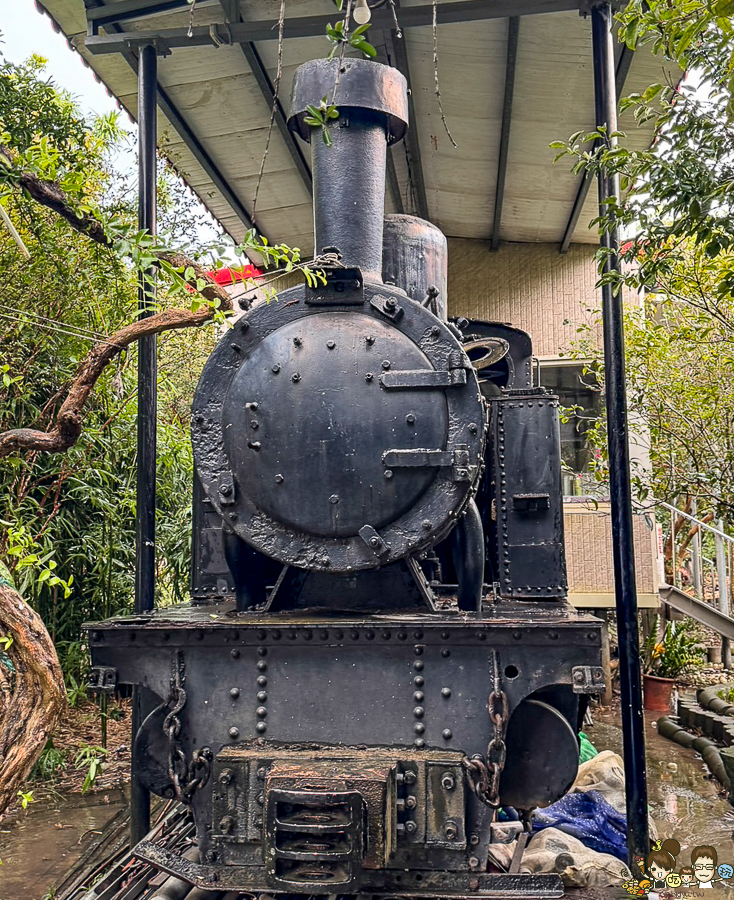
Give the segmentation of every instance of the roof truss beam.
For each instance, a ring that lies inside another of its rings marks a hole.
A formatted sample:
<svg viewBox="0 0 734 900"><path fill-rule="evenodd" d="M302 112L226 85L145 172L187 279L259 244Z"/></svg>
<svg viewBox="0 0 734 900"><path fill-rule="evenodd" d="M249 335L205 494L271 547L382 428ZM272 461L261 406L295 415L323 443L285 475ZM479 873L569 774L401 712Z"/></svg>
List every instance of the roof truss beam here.
<svg viewBox="0 0 734 900"><path fill-rule="evenodd" d="M287 119L280 99L275 97L275 89L268 72L253 42L244 42L239 45L251 70L257 84L270 110L274 110L274 122L283 140L297 170L308 191L312 194L312 176L309 166L298 142L298 138L288 128ZM242 22L236 3L231 0L220 0L223 9L227 20L238 24Z"/></svg>
<svg viewBox="0 0 734 900"><path fill-rule="evenodd" d="M277 40L278 32L274 21L268 20L220 25L195 25L191 31L186 27L162 29L124 34L98 34L99 22L91 19L88 23L87 46L90 52L97 54L122 52L133 43L149 43L157 41L169 49L197 46L214 46L271 40ZM456 2L440 2L436 11L441 24L460 23L573 10L579 10L584 0L456 0ZM321 36L334 16L306 16L286 19L285 38ZM432 22L432 5L424 3L420 5L400 8L401 28L430 26ZM372 23L375 29L389 31L393 28L392 12L388 6L372 11ZM114 13L115 6L107 7L110 15ZM123 0L126 4L138 0Z"/></svg>
<svg viewBox="0 0 734 900"><path fill-rule="evenodd" d="M251 216L241 200L232 190L223 174L194 133L163 87L157 83L157 102L159 107L196 160L209 177L233 211L248 229L254 227ZM138 62L135 43L127 43L120 52L133 71L137 74ZM124 32L120 24L114 23L109 26L117 38L132 37ZM96 9L102 10L107 9L100 0L93 0ZM139 0L130 0L131 3Z"/></svg>
<svg viewBox="0 0 734 900"><path fill-rule="evenodd" d="M587 170L581 178L570 214L559 249L560 254L565 254L568 250L579 220L593 180L592 176ZM616 95L617 103L621 99L626 79L630 69L634 51L623 45L616 67Z"/></svg>
<svg viewBox="0 0 734 900"><path fill-rule="evenodd" d="M86 13L87 22L96 28L113 24L118 24L135 19L141 19L179 9L183 9L190 5L187 0L119 0L119 2L111 3L103 7L95 7L87 8Z"/></svg>
<svg viewBox="0 0 734 900"><path fill-rule="evenodd" d="M493 219L490 248L493 251L498 251L500 242L500 231L504 198L509 148L517 55L518 50L520 17L513 16L509 19L508 28L507 51L502 120Z"/></svg>

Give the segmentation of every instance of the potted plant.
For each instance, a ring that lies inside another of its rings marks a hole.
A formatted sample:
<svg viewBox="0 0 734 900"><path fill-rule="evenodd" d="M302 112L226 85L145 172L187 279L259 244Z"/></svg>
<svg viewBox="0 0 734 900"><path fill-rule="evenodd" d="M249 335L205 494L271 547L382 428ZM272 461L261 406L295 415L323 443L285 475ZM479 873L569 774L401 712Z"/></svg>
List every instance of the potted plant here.
<svg viewBox="0 0 734 900"><path fill-rule="evenodd" d="M699 670L704 666L705 650L700 645L701 635L695 622L690 619L668 622L662 635L659 637L659 617L656 617L655 626L643 642L642 652L644 707L650 710L669 712L671 696L676 679L683 674Z"/></svg>

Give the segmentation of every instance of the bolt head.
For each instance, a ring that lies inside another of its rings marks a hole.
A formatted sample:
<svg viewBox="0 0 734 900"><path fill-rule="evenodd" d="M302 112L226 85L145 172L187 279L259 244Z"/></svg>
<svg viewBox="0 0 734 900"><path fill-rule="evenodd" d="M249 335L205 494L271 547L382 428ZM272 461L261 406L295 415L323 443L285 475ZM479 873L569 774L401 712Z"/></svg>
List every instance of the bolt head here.
<svg viewBox="0 0 734 900"><path fill-rule="evenodd" d="M410 425L414 424L416 419L415 415L411 413L407 415L406 416L406 423Z"/></svg>
<svg viewBox="0 0 734 900"><path fill-rule="evenodd" d="M458 830L456 824L452 822L447 822L444 828L444 834L447 840L455 840L458 835Z"/></svg>
<svg viewBox="0 0 734 900"><path fill-rule="evenodd" d="M272 367L272 372L275 374L279 373L280 369L280 365L276 363Z"/></svg>
<svg viewBox="0 0 734 900"><path fill-rule="evenodd" d="M444 790L450 791L454 789L456 785L455 779L452 773L446 772L442 775L441 784Z"/></svg>
<svg viewBox="0 0 734 900"><path fill-rule="evenodd" d="M410 820L405 823L405 832L408 834L414 834L417 830L417 825L414 821Z"/></svg>
<svg viewBox="0 0 734 900"><path fill-rule="evenodd" d="M372 537L371 537L369 542L371 547L376 548L380 546L380 540L378 537L374 536Z"/></svg>
<svg viewBox="0 0 734 900"><path fill-rule="evenodd" d="M235 699L239 698L240 694L240 689L235 687L234 687L230 689L230 694L231 698Z"/></svg>
<svg viewBox="0 0 734 900"><path fill-rule="evenodd" d="M301 375L297 372L291 376L291 380L295 383L299 382L301 379Z"/></svg>
<svg viewBox="0 0 734 900"><path fill-rule="evenodd" d="M232 770L228 769L224 769L220 774L219 778L219 782L224 785L230 784L233 778L233 774Z"/></svg>
<svg viewBox="0 0 734 900"><path fill-rule="evenodd" d="M389 480L393 477L393 473L391 469L386 469L384 473L384 477Z"/></svg>
<svg viewBox="0 0 734 900"><path fill-rule="evenodd" d="M339 501L339 496L336 494L334 494L330 496L330 503L333 504L337 504Z"/></svg>
<svg viewBox="0 0 734 900"><path fill-rule="evenodd" d="M275 483L279 484L283 483L285 477L281 474L275 474L274 479Z"/></svg>
<svg viewBox="0 0 734 900"><path fill-rule="evenodd" d="M336 345L334 340L330 340L328 341L327 342L327 348L331 350L335 348Z"/></svg>
<svg viewBox="0 0 734 900"><path fill-rule="evenodd" d="M230 738L235 739L239 738L239 730L238 728L233 726L229 730L229 734Z"/></svg>

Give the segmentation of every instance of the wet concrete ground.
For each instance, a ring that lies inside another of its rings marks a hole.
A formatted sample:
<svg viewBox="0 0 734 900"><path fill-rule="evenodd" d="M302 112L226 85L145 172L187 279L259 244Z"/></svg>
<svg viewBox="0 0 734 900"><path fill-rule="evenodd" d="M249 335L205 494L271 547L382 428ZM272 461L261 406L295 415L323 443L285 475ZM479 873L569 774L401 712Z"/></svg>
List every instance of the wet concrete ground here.
<svg viewBox="0 0 734 900"><path fill-rule="evenodd" d="M4 828L0 825L0 900L43 900L50 886L68 870L80 855L96 830L100 830L125 804L121 791L95 794L59 797L57 802L32 806L13 823ZM661 839L674 837L682 844L679 865L690 865L690 852L696 845L709 844L717 849L720 862L734 863L734 810L719 792L717 783L707 776L706 767L694 751L686 750L658 735L654 725L658 714L645 713L648 768L648 787L650 808ZM622 752L622 735L618 714L610 709L595 713L595 725L585 730L596 749ZM598 900L629 896L620 888L569 891L571 900ZM719 894L733 895L719 886ZM676 772L669 767L673 762Z"/></svg>
<svg viewBox="0 0 734 900"><path fill-rule="evenodd" d="M43 900L49 889L73 864L95 835L127 802L122 790L83 795L75 794L31 806L12 823L0 825L0 900Z"/></svg>
<svg viewBox="0 0 734 900"><path fill-rule="evenodd" d="M734 864L734 809L720 792L718 783L709 776L707 768L699 756L658 735L655 724L660 714L645 712L646 751L648 775L648 796L652 817L658 830L660 839L675 838L681 843L680 865L690 865L690 850L697 845L706 844L714 846L719 853L719 861ZM610 749L622 755L622 733L618 715L608 711L595 714L595 725L585 731L598 750ZM669 763L674 763L678 771L671 771Z"/></svg>

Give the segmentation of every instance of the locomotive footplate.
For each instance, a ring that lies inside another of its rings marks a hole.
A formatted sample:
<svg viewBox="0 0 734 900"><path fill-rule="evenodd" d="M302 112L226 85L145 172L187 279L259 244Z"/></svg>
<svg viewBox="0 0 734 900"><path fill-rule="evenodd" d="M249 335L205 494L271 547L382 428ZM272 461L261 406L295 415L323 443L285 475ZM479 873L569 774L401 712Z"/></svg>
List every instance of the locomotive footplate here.
<svg viewBox="0 0 734 900"><path fill-rule="evenodd" d="M561 877L556 874L511 874L448 872L431 870L411 871L401 873L378 871L369 873L358 896L367 895L393 900L397 897L424 898L441 898L445 900L465 900L470 897L479 900L503 900L514 897L531 898L562 898L564 893ZM248 871L247 867L221 867L196 863L143 839L135 848L133 855L204 890L223 891L254 891L263 890L254 870Z"/></svg>

